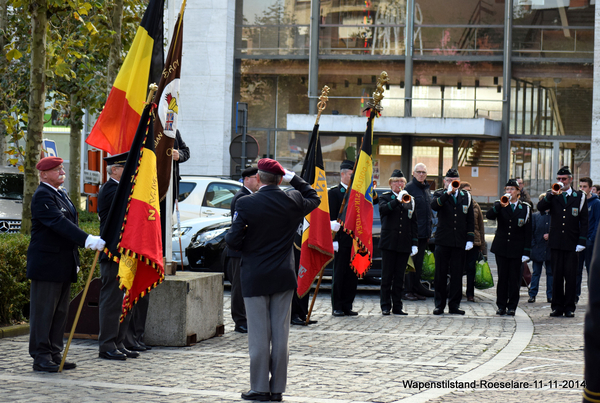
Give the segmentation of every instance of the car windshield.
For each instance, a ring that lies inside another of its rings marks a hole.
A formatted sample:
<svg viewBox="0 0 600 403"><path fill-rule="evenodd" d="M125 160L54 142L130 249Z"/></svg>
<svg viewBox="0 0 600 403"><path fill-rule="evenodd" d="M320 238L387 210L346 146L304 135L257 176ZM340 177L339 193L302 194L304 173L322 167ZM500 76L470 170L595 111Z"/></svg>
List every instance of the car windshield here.
<svg viewBox="0 0 600 403"><path fill-rule="evenodd" d="M0 173L0 198L4 199L21 200L23 199L24 179L24 175L16 174L4 173Z"/></svg>

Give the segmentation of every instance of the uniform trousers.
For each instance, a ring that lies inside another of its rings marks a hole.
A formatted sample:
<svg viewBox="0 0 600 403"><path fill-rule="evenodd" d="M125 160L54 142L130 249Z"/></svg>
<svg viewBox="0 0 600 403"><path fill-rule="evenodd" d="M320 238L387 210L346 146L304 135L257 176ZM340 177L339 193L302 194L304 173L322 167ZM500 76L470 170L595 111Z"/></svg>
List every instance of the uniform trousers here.
<svg viewBox="0 0 600 403"><path fill-rule="evenodd" d="M248 326L248 344L250 359L250 385L252 391L267 393L284 393L287 381L287 370L289 358L289 348L288 344L291 313L291 301L295 289L268 295L249 297L244 297Z"/></svg>
<svg viewBox="0 0 600 403"><path fill-rule="evenodd" d="M576 282L577 274L578 254L574 251L567 251L555 249L551 249L551 261L553 273L553 294L551 306L551 310L563 313L569 311L574 312L576 308L575 300L576 296Z"/></svg>
<svg viewBox="0 0 600 403"><path fill-rule="evenodd" d="M98 339L100 352L106 352L125 347L124 343L126 334L129 328L129 323L132 316L131 313L126 315L122 323L120 322L124 293L119 287L119 281L117 277L119 266L116 262L107 260L100 263L101 278L102 284L99 297L99 334Z"/></svg>
<svg viewBox="0 0 600 403"><path fill-rule="evenodd" d="M402 310L403 306L402 299L403 287L403 283L406 266L410 255L408 252L403 253L392 250L382 249L382 272L380 292L380 305L382 310L396 310Z"/></svg>
<svg viewBox="0 0 600 403"><path fill-rule="evenodd" d="M435 253L434 298L435 307L442 310L445 309L447 299L450 310L459 309L462 296L462 276L465 260L465 248L436 245L434 255ZM447 288L448 278L450 274L450 285L449 294Z"/></svg>
<svg viewBox="0 0 600 403"><path fill-rule="evenodd" d="M227 275L231 283L231 312L232 318L236 326L247 326L246 314L243 296L242 293L240 275L240 271L241 257L229 257L228 265L227 269L228 271Z"/></svg>
<svg viewBox="0 0 600 403"><path fill-rule="evenodd" d="M420 289L418 286L418 283L421 279L422 269L424 258L425 252L428 247L428 238L418 238L418 250L417 255L413 256L413 260L415 271L406 273L405 278L406 282L404 286L405 292L408 293L412 292L415 293L419 293Z"/></svg>
<svg viewBox="0 0 600 403"><path fill-rule="evenodd" d="M339 251L335 254L332 290L332 300L333 310L340 310L346 312L351 311L357 288L358 282L358 278L350 266L350 262L352 247L344 247L340 246Z"/></svg>
<svg viewBox="0 0 600 403"><path fill-rule="evenodd" d="M70 299L71 282L50 282L46 281L32 280L30 292L30 329L29 352L31 356L34 360L34 364L38 364L48 361L60 362L64 343L63 339L66 327L68 311Z"/></svg>
<svg viewBox="0 0 600 403"><path fill-rule="evenodd" d="M496 259L498 272L497 295L496 305L500 309L516 310L519 302L521 279L523 271L523 265L521 257L515 258L510 258L496 254Z"/></svg>
<svg viewBox="0 0 600 403"><path fill-rule="evenodd" d="M145 332L145 327L149 303L148 293L142 299L141 297L128 314L131 318L129 323L128 330L125 335L124 343L126 348L134 346L145 346L143 339Z"/></svg>
<svg viewBox="0 0 600 403"><path fill-rule="evenodd" d="M546 291L547 299L550 300L552 299L552 292L553 282L552 265L550 260L545 261L533 261L532 266L533 270L529 290L529 297L536 297L538 293L540 280L543 266L545 266L546 270Z"/></svg>

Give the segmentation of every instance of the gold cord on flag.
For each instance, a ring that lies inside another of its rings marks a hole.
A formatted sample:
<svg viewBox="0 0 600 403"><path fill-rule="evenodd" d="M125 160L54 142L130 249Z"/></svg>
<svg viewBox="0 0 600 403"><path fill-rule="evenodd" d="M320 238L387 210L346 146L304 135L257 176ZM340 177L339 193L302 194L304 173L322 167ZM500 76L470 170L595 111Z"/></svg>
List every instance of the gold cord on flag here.
<svg viewBox="0 0 600 403"><path fill-rule="evenodd" d="M322 89L322 93L320 97L319 96L319 101L317 105L318 112L315 125L319 124L320 117L322 112L326 109L326 105L328 101L328 96L330 89L326 84Z"/></svg>

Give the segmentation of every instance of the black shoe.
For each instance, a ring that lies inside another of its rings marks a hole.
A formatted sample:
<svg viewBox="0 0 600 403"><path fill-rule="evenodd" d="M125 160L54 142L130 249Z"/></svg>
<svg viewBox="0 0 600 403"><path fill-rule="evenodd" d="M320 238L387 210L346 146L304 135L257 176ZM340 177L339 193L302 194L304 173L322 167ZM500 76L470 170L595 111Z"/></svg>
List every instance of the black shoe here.
<svg viewBox="0 0 600 403"><path fill-rule="evenodd" d="M497 308L496 315L500 315L501 316L506 315L506 309L504 308L499 308L498 310Z"/></svg>
<svg viewBox="0 0 600 403"><path fill-rule="evenodd" d="M147 350L152 350L152 347L147 345L146 344L142 342L138 342L139 345Z"/></svg>
<svg viewBox="0 0 600 403"><path fill-rule="evenodd" d="M574 312L572 311L566 311L564 315L566 317L572 317L570 318L574 317Z"/></svg>
<svg viewBox="0 0 600 403"><path fill-rule="evenodd" d="M416 301L419 299L412 293L405 293L402 297L403 300Z"/></svg>
<svg viewBox="0 0 600 403"><path fill-rule="evenodd" d="M123 353L118 350L119 349L114 349L114 350L102 352L99 353L99 357L104 359L115 360L126 360L127 356Z"/></svg>
<svg viewBox="0 0 600 403"><path fill-rule="evenodd" d="M332 314L333 316L342 317L340 316L345 316L345 313L341 310L334 310Z"/></svg>
<svg viewBox="0 0 600 403"><path fill-rule="evenodd" d="M553 310L549 315L549 316L554 317L559 317L563 316L563 313L557 310Z"/></svg>
<svg viewBox="0 0 600 403"><path fill-rule="evenodd" d="M552 303L552 298L548 298L547 301L548 303Z"/></svg>
<svg viewBox="0 0 600 403"><path fill-rule="evenodd" d="M270 401L272 395L268 392L258 392L251 390L247 391L249 392L243 392L241 395L242 399L246 400L263 401Z"/></svg>
<svg viewBox="0 0 600 403"><path fill-rule="evenodd" d="M247 326L245 325L236 325L234 330L237 332L242 333L247 333L248 331Z"/></svg>
<svg viewBox="0 0 600 403"><path fill-rule="evenodd" d="M54 372L58 372L59 366L54 362L50 360L46 361L43 361L37 364L33 363L33 370L35 371Z"/></svg>
<svg viewBox="0 0 600 403"><path fill-rule="evenodd" d="M318 323L318 321L316 320L309 320L307 324L309 325Z"/></svg>
<svg viewBox="0 0 600 403"><path fill-rule="evenodd" d="M271 397L270 400L273 401L282 401L282 393L271 393Z"/></svg>
<svg viewBox="0 0 600 403"><path fill-rule="evenodd" d="M515 316L515 312L516 313L514 309L509 309L506 314L510 316Z"/></svg>
<svg viewBox="0 0 600 403"><path fill-rule="evenodd" d="M449 309L449 313L452 314L464 315L465 313L465 311L458 308L453 308L455 309Z"/></svg>
<svg viewBox="0 0 600 403"><path fill-rule="evenodd" d="M139 352L131 351L123 347L118 349L119 351L127 356L127 358L137 358L140 356Z"/></svg>
<svg viewBox="0 0 600 403"><path fill-rule="evenodd" d="M413 293L414 296L419 300L425 300L428 298L422 295L417 293Z"/></svg>
<svg viewBox="0 0 600 403"><path fill-rule="evenodd" d="M536 302L536 298L537 297L533 296L528 299L528 303L534 303Z"/></svg>
<svg viewBox="0 0 600 403"><path fill-rule="evenodd" d="M442 308L435 308L433 311L433 315L442 315L444 311Z"/></svg>
<svg viewBox="0 0 600 403"><path fill-rule="evenodd" d="M470 302L475 302L474 300L474 296L467 296L467 301Z"/></svg>
<svg viewBox="0 0 600 403"><path fill-rule="evenodd" d="M76 368L76 363L65 361L63 365L63 370L68 370ZM53 357L52 361L56 364L60 366L62 359L60 356L58 359L54 359Z"/></svg>
<svg viewBox="0 0 600 403"><path fill-rule="evenodd" d="M304 326L306 325L306 321L301 319L301 318L297 316L293 316L291 320L291 324L294 325Z"/></svg>
<svg viewBox="0 0 600 403"><path fill-rule="evenodd" d="M409 315L401 309L393 309L392 313L396 315Z"/></svg>
<svg viewBox="0 0 600 403"><path fill-rule="evenodd" d="M350 310L346 311L344 311L344 314L347 316L358 316L359 314L358 312Z"/></svg>
<svg viewBox="0 0 600 403"><path fill-rule="evenodd" d="M382 315L390 315L390 310L388 309L383 309L382 311Z"/></svg>
<svg viewBox="0 0 600 403"><path fill-rule="evenodd" d="M135 351L140 352L148 350L146 348L141 346L142 345L135 345L133 346L125 346L126 349L130 351Z"/></svg>

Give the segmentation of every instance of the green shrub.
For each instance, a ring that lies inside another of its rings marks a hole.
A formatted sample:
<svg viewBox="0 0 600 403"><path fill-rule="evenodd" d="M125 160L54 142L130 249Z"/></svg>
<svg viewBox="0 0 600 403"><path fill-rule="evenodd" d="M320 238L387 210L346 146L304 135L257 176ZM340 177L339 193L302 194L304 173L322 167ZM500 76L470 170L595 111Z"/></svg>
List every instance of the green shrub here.
<svg viewBox="0 0 600 403"><path fill-rule="evenodd" d="M0 235L0 324L7 324L24 319L22 313L23 308L29 301L30 282L26 277L26 261L27 249L30 237L19 233L17 234L6 234Z"/></svg>

